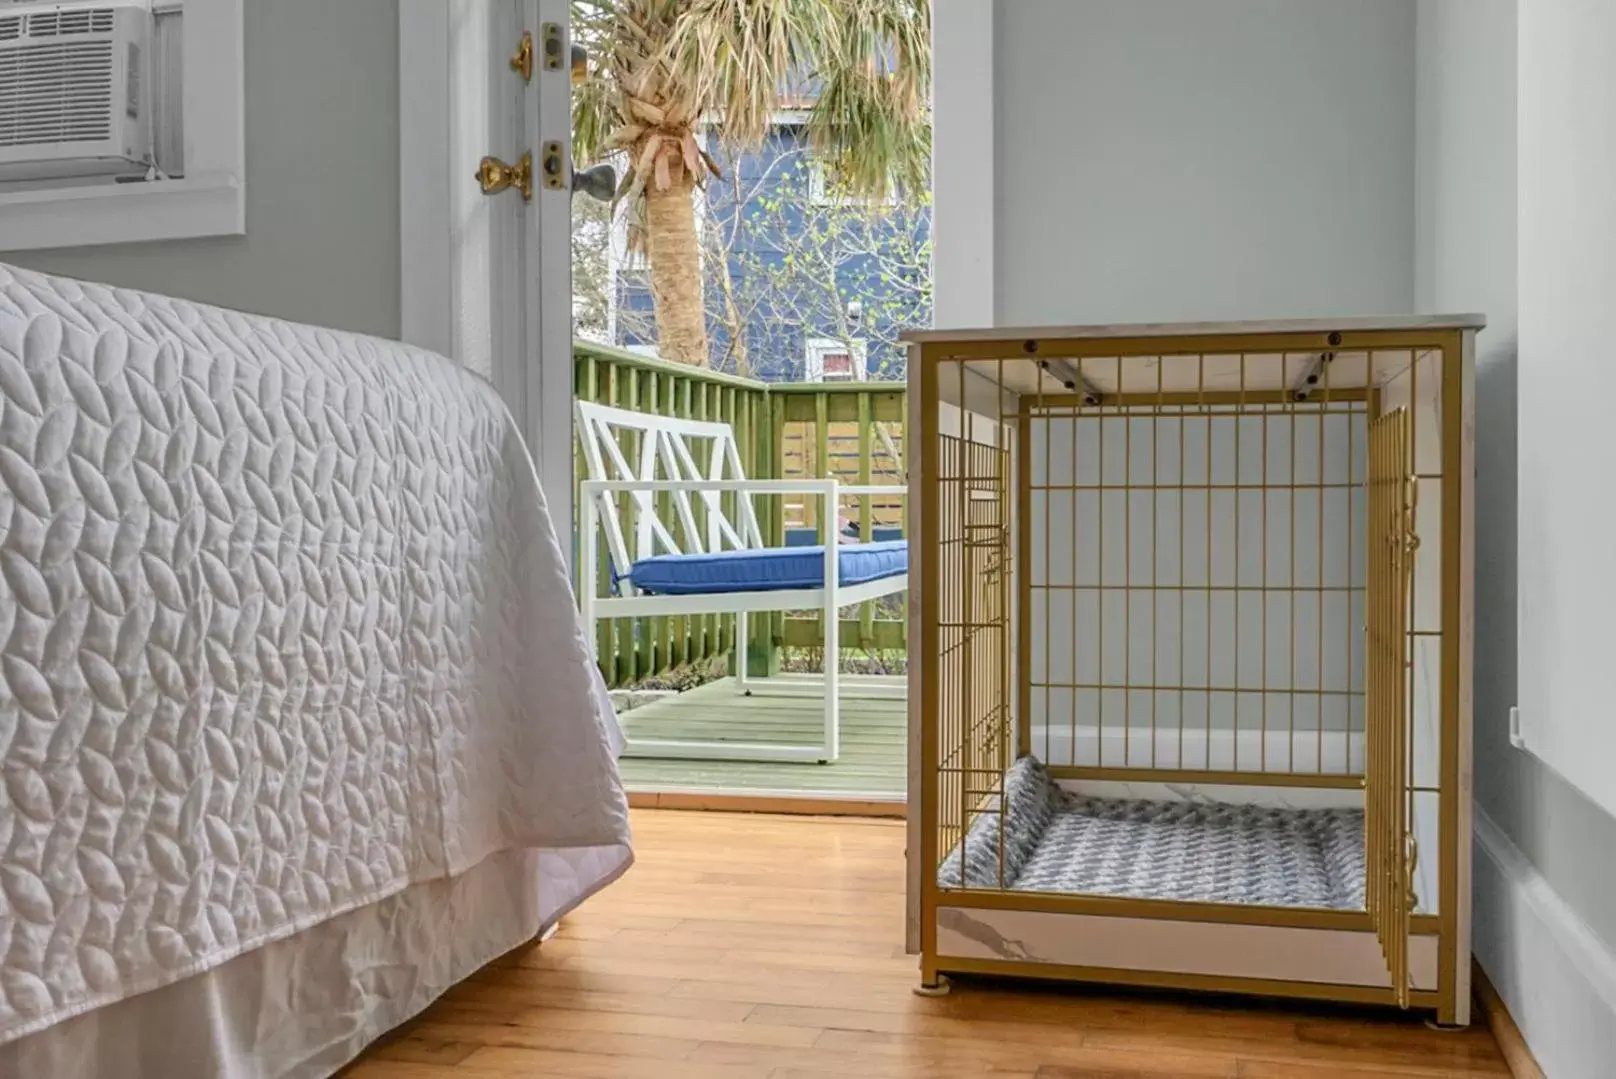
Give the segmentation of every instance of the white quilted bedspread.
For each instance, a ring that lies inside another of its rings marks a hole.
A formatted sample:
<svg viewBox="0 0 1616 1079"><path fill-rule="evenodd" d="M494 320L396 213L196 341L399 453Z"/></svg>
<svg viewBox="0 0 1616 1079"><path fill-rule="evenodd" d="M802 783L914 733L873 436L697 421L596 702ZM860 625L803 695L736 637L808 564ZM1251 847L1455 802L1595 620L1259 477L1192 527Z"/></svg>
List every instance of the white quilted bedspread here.
<svg viewBox="0 0 1616 1079"><path fill-rule="evenodd" d="M500 848L628 846L627 812L610 741L612 721L587 655L558 543L524 445L492 387L439 357L402 345L0 267L0 921L0 1043L199 970L421 881L461 872Z"/></svg>

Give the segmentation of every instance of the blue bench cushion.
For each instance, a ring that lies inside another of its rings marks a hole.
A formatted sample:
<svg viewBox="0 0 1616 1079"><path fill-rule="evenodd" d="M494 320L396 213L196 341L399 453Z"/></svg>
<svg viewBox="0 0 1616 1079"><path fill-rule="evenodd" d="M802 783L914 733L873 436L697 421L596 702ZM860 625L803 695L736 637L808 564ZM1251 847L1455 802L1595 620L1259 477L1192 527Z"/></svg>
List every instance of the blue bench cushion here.
<svg viewBox="0 0 1616 1079"><path fill-rule="evenodd" d="M824 584L824 546L806 546L658 556L635 561L629 577L642 592L665 595L694 595L823 588ZM845 544L839 547L838 573L840 586L862 584L907 573L907 540L865 544Z"/></svg>

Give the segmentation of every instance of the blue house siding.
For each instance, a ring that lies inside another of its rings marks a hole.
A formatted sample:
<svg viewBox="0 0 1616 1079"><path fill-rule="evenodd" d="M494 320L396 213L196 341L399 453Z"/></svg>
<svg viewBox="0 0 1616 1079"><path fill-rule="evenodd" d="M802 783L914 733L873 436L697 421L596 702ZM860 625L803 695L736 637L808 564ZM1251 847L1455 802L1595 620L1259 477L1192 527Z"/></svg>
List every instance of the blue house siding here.
<svg viewBox="0 0 1616 1079"><path fill-rule="evenodd" d="M804 381L807 343L812 338L840 339L836 310L857 299L862 307L862 320L848 335L866 341L866 367L870 379L898 379L904 375L904 352L894 339L901 329L930 320L919 298L920 280L906 286L883 279L883 266L907 262L902 253L922 247L930 237L930 208L876 220L874 236L858 234L859 225L840 219L846 244L812 246L819 254L833 253L834 297L824 274L790 261L808 229L824 227L833 216L810 203L810 158L802 128L784 124L773 131L758 150L726 160L714 138L708 149L725 169L725 177L709 182L703 223L710 239L723 238L734 292L750 310L744 323L749 374L766 381ZM619 309L636 317L618 319L618 345L654 345L653 305L646 270L636 269L619 274L617 298ZM708 329L715 366L734 371L728 326L715 313L719 277L710 266L705 284L709 312ZM930 269L910 267L917 277Z"/></svg>

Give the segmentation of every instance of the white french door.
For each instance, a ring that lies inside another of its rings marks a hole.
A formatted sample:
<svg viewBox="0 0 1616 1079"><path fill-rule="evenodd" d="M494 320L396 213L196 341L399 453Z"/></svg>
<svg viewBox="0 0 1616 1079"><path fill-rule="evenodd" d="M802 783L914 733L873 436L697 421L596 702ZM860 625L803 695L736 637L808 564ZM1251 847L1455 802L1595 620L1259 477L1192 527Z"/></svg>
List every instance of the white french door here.
<svg viewBox="0 0 1616 1079"><path fill-rule="evenodd" d="M556 528L564 537L571 529L573 468L570 243L570 47L567 0L400 0L400 99L401 291L403 340L441 353L491 380L520 426L537 469Z"/></svg>

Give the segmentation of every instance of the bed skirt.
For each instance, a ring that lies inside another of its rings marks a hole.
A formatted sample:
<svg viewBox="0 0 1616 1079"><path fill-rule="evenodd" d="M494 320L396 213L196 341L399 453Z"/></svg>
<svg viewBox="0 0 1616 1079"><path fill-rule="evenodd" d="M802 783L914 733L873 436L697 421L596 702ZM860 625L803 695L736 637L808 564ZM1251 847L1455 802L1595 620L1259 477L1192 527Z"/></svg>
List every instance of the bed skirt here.
<svg viewBox="0 0 1616 1079"><path fill-rule="evenodd" d="M0 1047L0 1076L76 1076L127 1079L325 1079L356 1057L370 1042L420 1013L449 988L508 951L537 938L542 929L620 876L633 858L626 847L602 847L555 852L526 849L502 850L457 877L416 884L393 897L333 918L303 932L242 955L211 970L73 1018Z"/></svg>

